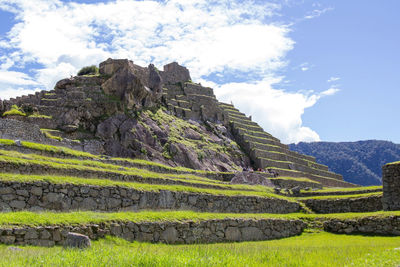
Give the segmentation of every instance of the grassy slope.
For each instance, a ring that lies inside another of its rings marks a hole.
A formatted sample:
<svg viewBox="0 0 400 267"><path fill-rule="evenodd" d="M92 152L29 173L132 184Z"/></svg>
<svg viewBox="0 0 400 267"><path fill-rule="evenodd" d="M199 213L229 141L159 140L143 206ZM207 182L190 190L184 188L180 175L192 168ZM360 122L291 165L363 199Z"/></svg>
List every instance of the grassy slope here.
<svg viewBox="0 0 400 267"><path fill-rule="evenodd" d="M151 211L129 212L110 212L112 213L84 211L68 213L69 212L35 212L22 211L18 212L0 213L0 225L37 225L79 224L107 222L114 220L139 222L148 221L185 221L190 220L194 221L203 220L231 218L239 218L268 219L272 218L291 219L314 220L338 218L336 219L350 219L368 217L400 216L400 211L392 212L379 212L357 213L323 214L306 214L302 213L280 214L247 214L225 213L211 213L188 211Z"/></svg>
<svg viewBox="0 0 400 267"><path fill-rule="evenodd" d="M335 195L317 196L305 197L295 198L299 200L313 199L317 199L321 200L328 199L337 199L358 198L374 196L382 196L382 192L376 192L372 193L357 194L339 195Z"/></svg>
<svg viewBox="0 0 400 267"><path fill-rule="evenodd" d="M337 235L326 233L305 233L300 236L278 240L222 244L188 245L172 245L140 243L136 242L130 243L121 239L109 237L99 241L94 241L92 248L85 250L64 249L60 247L42 248L28 246L19 251L10 252L7 246L0 246L0 266L7 266L308 266L397 266L400 262L400 250L395 249L399 247L400 237L370 237Z"/></svg>
<svg viewBox="0 0 400 267"><path fill-rule="evenodd" d="M31 142L23 141L20 143L23 147L34 150L48 152L61 155L91 159L95 159L99 160L102 159L102 156L90 154L90 153L59 146L54 146ZM148 165L161 168L162 169L171 170L179 172L184 172L195 173L200 174L215 173L211 171L198 170L182 167L172 167L159 163L146 160L139 159L119 158L111 158L110 160L120 161L124 161L130 163L144 166L148 166ZM4 139L0 139L0 144L12 146L16 144L14 140Z"/></svg>

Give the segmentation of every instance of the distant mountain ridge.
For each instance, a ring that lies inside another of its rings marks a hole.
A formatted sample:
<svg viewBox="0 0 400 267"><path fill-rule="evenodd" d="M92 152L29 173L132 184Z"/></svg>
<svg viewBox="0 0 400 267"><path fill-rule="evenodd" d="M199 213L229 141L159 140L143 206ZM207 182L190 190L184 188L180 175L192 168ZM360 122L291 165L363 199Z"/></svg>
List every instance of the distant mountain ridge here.
<svg viewBox="0 0 400 267"><path fill-rule="evenodd" d="M330 170L337 173L342 174L345 181L362 185L381 185L381 167L387 163L400 160L400 145L389 141L377 140L365 140L367 141L347 142L313 142L309 143L301 142L297 144L290 144L289 148L300 153L316 157L316 162L329 166Z"/></svg>

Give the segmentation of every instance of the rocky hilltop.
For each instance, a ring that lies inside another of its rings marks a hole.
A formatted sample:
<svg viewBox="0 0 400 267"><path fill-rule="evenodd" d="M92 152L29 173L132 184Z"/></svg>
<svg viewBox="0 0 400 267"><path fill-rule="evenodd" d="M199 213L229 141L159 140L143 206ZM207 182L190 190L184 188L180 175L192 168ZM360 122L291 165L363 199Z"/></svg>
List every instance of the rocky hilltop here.
<svg viewBox="0 0 400 267"><path fill-rule="evenodd" d="M269 170L262 175L273 178L283 177L306 178L326 186L354 186L344 182L342 176L329 171L327 166L316 163L314 157L306 156L290 150L276 138L263 130L260 126L231 105L222 103L217 100L212 89L192 82L188 69L175 62L165 65L162 71L151 64L146 67L141 67L126 59L109 59L99 64L99 73L77 76L60 80L51 91L44 91L14 99L0 101L0 138L16 139L65 146L99 155L145 159L173 166L182 166L200 170L231 172L251 168Z"/></svg>

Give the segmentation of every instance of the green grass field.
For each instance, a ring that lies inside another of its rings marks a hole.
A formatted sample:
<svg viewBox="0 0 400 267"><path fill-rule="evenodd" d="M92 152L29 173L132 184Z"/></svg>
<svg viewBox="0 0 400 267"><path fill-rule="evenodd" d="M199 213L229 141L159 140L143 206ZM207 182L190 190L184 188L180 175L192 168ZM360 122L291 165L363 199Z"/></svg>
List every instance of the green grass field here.
<svg viewBox="0 0 400 267"><path fill-rule="evenodd" d="M65 249L61 247L45 248L27 246L17 250L4 245L0 246L0 266L330 266L398 266L400 262L400 237L377 237L336 235L322 232L316 233L305 233L299 236L278 240L254 242L190 245L172 245L141 243L137 242L131 243L121 239L111 237L101 240L92 242L92 248L86 250L72 249Z"/></svg>

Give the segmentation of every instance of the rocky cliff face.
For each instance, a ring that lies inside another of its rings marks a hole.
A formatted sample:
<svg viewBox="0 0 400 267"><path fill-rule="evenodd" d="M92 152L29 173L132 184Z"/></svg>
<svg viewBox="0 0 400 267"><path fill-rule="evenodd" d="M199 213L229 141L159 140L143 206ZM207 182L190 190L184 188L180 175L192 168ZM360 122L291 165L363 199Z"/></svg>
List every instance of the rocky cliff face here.
<svg viewBox="0 0 400 267"><path fill-rule="evenodd" d="M104 144L104 148L107 154L114 156L125 157L145 157L154 161L164 162L174 166L183 166L196 169L212 170L217 171L228 171L240 169L243 166L249 166L250 163L247 156L242 152L224 125L209 122L205 123L197 122L191 120L187 121L170 114L164 108L160 108L154 111L147 110L140 113L134 118L128 116L124 114L119 114L111 117L100 123L97 128L96 135Z"/></svg>

